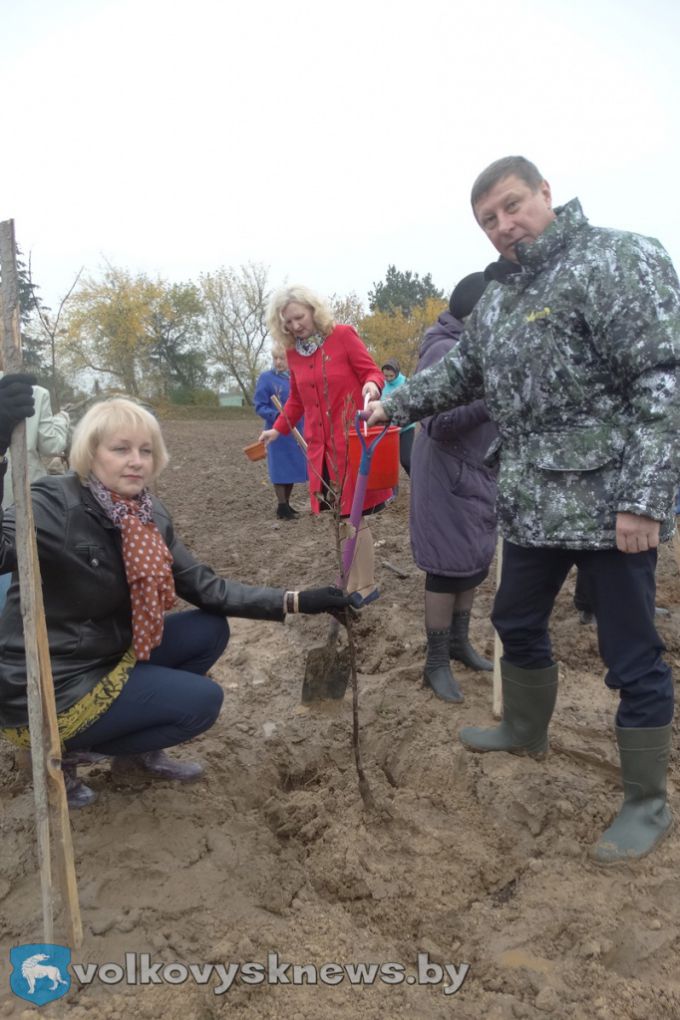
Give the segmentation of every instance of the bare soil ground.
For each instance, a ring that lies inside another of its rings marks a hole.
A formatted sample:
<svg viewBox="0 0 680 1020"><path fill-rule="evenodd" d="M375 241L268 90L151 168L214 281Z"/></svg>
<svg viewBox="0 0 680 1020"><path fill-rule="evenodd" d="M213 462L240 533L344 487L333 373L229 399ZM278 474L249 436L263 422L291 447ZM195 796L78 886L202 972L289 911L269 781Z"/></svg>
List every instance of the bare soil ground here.
<svg viewBox="0 0 680 1020"><path fill-rule="evenodd" d="M613 734L614 696L605 688L594 628L580 626L571 604L573 580L566 582L551 627L562 678L549 756L543 763L502 754L477 756L465 752L455 738L460 726L490 722L491 681L458 666L466 701L458 707L443 703L419 686L423 659L422 576L411 562L408 532L408 480L403 478L398 500L374 521L382 598L365 613L358 627L363 752L377 810L364 810L351 754L351 700L304 710L299 699L306 649L325 640L327 618L292 618L284 625L234 619L230 647L213 672L226 691L224 709L214 729L180 754L201 756L210 764L205 780L187 789L165 782L123 787L114 785L107 766L95 766L88 775L100 798L92 808L71 815L86 941L73 959L83 963L123 962L125 953L150 953L154 962L265 962L270 951L292 964L399 962L414 976L419 952L435 963L471 966L460 991L447 996L444 983L350 985L235 984L221 996L194 983L128 988L125 984L73 986L66 997L38 1012L8 992L8 946L42 940L31 791L5 744L0 751L0 1016L194 1020L226 1015L248 1018L410 1018L628 1020L680 1017L680 840L674 834L651 857L635 866L603 870L588 861L587 850L617 809L621 789ZM167 422L165 429L172 460L159 488L174 515L178 532L197 555L228 576L253 583L303 587L328 583L335 575L328 522L310 517L303 487L296 487L292 502L305 511L297 522L278 522L264 463L251 464L240 451L260 430L255 420ZM658 603L671 611L658 622L672 666L680 667L680 576L667 547L660 555ZM487 579L474 606L472 632L479 650L492 655L493 634L488 618L494 587ZM383 559L409 572L405 580L379 565ZM680 758L673 752L672 779L677 786Z"/></svg>

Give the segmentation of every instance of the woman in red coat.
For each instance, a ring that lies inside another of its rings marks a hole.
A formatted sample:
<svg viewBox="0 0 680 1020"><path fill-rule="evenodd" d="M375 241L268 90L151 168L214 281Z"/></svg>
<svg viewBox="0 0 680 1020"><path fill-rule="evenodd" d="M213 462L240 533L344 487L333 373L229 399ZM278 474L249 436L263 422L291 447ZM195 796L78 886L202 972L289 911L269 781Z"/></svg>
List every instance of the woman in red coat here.
<svg viewBox="0 0 680 1020"><path fill-rule="evenodd" d="M303 415L305 419L305 437L308 444L308 466L311 506L314 513L327 508L333 493L340 493L340 515L349 517L357 478L349 472L347 456L347 435L353 430L356 412L363 408L366 395L373 399L382 391L385 379L352 326L336 324L328 306L306 287L295 286L281 290L274 295L269 308L268 323L271 336L285 347L290 375L290 395L272 428L263 432L260 438L267 444L288 433ZM374 579L374 554L372 538L364 517L357 538L356 549L347 584L348 592L358 591L367 603L377 596ZM363 512L369 514L381 510L393 492L388 489L367 491Z"/></svg>

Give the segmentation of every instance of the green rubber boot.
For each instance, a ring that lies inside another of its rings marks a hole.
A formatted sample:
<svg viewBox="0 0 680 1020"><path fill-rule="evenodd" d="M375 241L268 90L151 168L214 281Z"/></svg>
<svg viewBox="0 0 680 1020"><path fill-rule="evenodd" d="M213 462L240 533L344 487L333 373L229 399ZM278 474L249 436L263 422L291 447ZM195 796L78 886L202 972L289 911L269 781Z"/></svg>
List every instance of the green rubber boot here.
<svg viewBox="0 0 680 1020"><path fill-rule="evenodd" d="M465 747L478 752L501 751L541 758L548 752L548 726L554 710L557 695L558 669L556 664L540 669L524 669L501 660L503 699L503 719L498 727L490 728L465 727L459 733L459 738Z"/></svg>
<svg viewBox="0 0 680 1020"><path fill-rule="evenodd" d="M647 855L672 829L672 819L666 796L666 778L671 745L671 724L662 727L646 728L615 728L619 750L624 791L624 801L619 813L591 851L591 857L599 864L613 864L633 861Z"/></svg>

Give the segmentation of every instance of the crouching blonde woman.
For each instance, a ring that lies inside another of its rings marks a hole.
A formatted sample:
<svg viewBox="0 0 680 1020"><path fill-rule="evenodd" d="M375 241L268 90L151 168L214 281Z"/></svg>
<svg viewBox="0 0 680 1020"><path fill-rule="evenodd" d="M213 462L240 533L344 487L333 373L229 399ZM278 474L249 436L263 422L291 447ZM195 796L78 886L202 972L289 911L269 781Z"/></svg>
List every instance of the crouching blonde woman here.
<svg viewBox="0 0 680 1020"><path fill-rule="evenodd" d="M287 612L315 613L344 608L348 601L337 588L323 588L299 592L251 586L221 578L193 557L176 535L168 510L148 489L169 461L158 422L151 414L128 399L115 398L93 405L75 430L71 452L72 473L42 479L33 485L32 495L60 735L64 751L63 764L69 804L80 807L92 801L96 794L77 777L77 765L111 755L114 770L142 770L150 775L182 781L193 780L204 772L200 762L172 759L164 749L184 743L213 726L224 700L221 687L205 675L223 652L229 639L228 615L282 621ZM17 579L14 574L0 622L0 731L17 746L28 747L26 672ZM14 507L4 513L0 550L0 572L16 569ZM169 614L177 595L198 608Z"/></svg>

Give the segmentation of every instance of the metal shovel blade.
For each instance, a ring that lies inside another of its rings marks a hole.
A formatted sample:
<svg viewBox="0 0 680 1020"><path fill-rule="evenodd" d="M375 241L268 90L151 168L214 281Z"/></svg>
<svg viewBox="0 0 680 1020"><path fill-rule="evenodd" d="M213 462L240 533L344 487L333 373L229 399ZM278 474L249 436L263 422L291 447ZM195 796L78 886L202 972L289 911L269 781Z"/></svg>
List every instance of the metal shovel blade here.
<svg viewBox="0 0 680 1020"><path fill-rule="evenodd" d="M338 700L344 697L350 675L349 648L337 649L340 623L334 619L330 623L327 641L322 645L310 648L307 653L301 699L303 705L322 700Z"/></svg>

